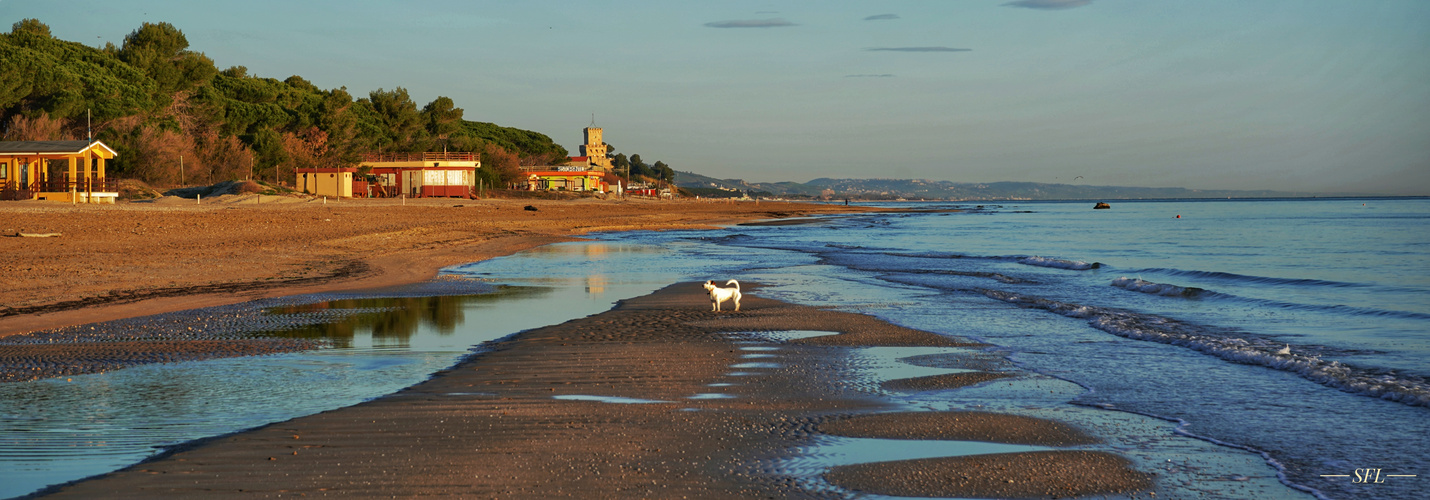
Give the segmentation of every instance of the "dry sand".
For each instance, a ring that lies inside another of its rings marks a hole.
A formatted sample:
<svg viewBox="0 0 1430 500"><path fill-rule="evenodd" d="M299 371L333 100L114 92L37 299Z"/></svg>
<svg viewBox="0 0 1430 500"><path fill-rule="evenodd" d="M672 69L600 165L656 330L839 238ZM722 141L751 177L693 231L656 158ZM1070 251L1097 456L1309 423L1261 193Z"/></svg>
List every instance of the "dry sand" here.
<svg viewBox="0 0 1430 500"><path fill-rule="evenodd" d="M852 314L786 304L747 294L741 312L711 312L699 283L680 283L644 297L624 301L609 312L535 330L487 345L488 349L416 386L366 403L191 444L164 456L114 473L49 491L56 498L147 498L159 496L247 497L266 496L404 497L442 495L470 498L747 498L832 496L830 492L808 491L787 476L768 472L769 458L785 456L829 426L847 425L840 434L861 435L859 419L882 419L880 433L905 432L904 436L1016 441L1055 446L1095 440L1066 424L988 413L900 413L893 416L860 416L890 411L889 403L868 392L847 389L840 379L849 347L765 340L745 332L790 329L830 330L871 345L974 345ZM1079 450L998 455L955 460L903 462L836 468L827 479L854 490L902 494L1025 496L1133 492L1148 488L1148 480L1121 458L1104 452ZM751 341L777 348L779 368L733 371ZM932 430L966 418L972 433L931 434ZM631 397L648 403L616 404L560 397ZM723 399L691 398L715 392Z"/></svg>
<svg viewBox="0 0 1430 500"><path fill-rule="evenodd" d="M154 202L75 206L45 202L0 202L0 274L5 282L0 299L0 335L303 293L382 287L428 280L443 266L478 261L596 231L687 228L761 219L868 210L857 207L765 202L728 203L707 201L499 200L426 199L406 200L339 200L246 195L196 201L168 198ZM60 233L59 237L39 238L14 237L21 233Z"/></svg>

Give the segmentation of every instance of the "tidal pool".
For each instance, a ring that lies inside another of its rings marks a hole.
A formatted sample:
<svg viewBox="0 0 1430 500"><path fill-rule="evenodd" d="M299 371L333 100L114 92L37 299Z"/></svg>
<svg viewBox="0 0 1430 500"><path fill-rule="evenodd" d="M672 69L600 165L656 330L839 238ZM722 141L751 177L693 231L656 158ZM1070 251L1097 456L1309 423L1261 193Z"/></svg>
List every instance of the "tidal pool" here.
<svg viewBox="0 0 1430 500"><path fill-rule="evenodd" d="M446 269L454 278L366 294L329 294L284 298L91 325L96 332L144 329L163 335L164 328L210 328L214 331L321 340L327 347L317 350L275 355L142 365L107 372L0 385L0 498L24 495L54 485L112 471L142 461L171 446L360 403L418 383L472 353L476 345L522 331L606 311L618 300L644 295L684 277L667 269L636 264L665 252L657 247L600 242L554 244L507 257Z"/></svg>

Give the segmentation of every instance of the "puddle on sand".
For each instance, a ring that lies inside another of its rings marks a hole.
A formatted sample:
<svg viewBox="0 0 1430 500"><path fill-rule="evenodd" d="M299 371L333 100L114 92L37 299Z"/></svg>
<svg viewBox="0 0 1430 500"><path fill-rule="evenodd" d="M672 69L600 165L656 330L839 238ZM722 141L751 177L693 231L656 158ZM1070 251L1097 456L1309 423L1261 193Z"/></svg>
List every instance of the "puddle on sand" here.
<svg viewBox="0 0 1430 500"><path fill-rule="evenodd" d="M884 381L978 371L965 369L928 367L911 364L902 360L919 356L970 352L966 349L943 347L862 347L850 349L847 362L859 371L860 378L875 385Z"/></svg>
<svg viewBox="0 0 1430 500"><path fill-rule="evenodd" d="M743 359L759 359L763 358L765 359L772 358L776 358L779 356L775 354L760 353L755 354L746 354L739 356Z"/></svg>
<svg viewBox="0 0 1430 500"><path fill-rule="evenodd" d="M1042 451L1054 449L1047 447L964 441L910 440L841 437L837 436L821 436L816 438L814 444L796 449L797 456L765 463L760 466L760 473L792 477L808 491L848 494L847 490L840 489L824 481L822 475L832 467L864 463L990 454Z"/></svg>
<svg viewBox="0 0 1430 500"><path fill-rule="evenodd" d="M687 397L687 399L697 400L720 399L733 399L737 397L733 395L720 393L700 393Z"/></svg>
<svg viewBox="0 0 1430 500"><path fill-rule="evenodd" d="M749 335L781 342L786 342L794 340L834 335L838 335L840 332L809 330L784 330L782 331L769 331L743 332Z"/></svg>
<svg viewBox="0 0 1430 500"><path fill-rule="evenodd" d="M552 397L553 399L579 401L592 401L615 404L642 404L669 403L669 401L608 396L588 395L558 395Z"/></svg>
<svg viewBox="0 0 1430 500"><path fill-rule="evenodd" d="M560 244L445 270L444 274L463 276L474 280L442 280L382 292L391 299L349 293L293 297L222 308L211 308L93 325L102 333L159 330L173 324L199 328L232 327L236 333L267 332L275 336L323 339L334 348L276 355L139 366L104 373L0 385L0 498L24 495L49 485L108 472L147 458L166 446L356 404L416 384L468 354L474 345L529 329L605 311L617 300L644 295L683 278L693 265L685 258L651 259L668 250L649 246L580 242ZM449 397L483 397L453 394Z"/></svg>
<svg viewBox="0 0 1430 500"><path fill-rule="evenodd" d="M731 365L731 368L748 369L759 368L772 369L781 368L781 365L777 363L761 362L750 362L748 363L740 363Z"/></svg>
<svg viewBox="0 0 1430 500"><path fill-rule="evenodd" d="M802 448L803 454L799 457L790 460L793 468L811 467L822 472L831 467L863 463L1004 453L1043 451L1056 449L1048 447L968 441L883 439L873 438L857 438L837 436L820 436L815 445Z"/></svg>

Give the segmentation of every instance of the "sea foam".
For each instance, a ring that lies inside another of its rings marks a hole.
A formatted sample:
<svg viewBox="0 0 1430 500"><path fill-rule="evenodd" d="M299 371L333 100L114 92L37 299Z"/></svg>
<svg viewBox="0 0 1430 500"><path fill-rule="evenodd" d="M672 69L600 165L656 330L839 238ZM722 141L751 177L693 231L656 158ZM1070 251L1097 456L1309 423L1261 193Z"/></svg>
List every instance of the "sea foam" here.
<svg viewBox="0 0 1430 500"><path fill-rule="evenodd" d="M1112 286L1148 294L1164 296L1172 296L1193 297L1200 294L1205 290L1194 287L1183 287L1174 285L1149 282L1138 278L1119 277L1110 284Z"/></svg>
<svg viewBox="0 0 1430 500"><path fill-rule="evenodd" d="M1089 263L1081 261L1077 261L1035 256L1017 258L1016 262L1026 265L1042 267L1055 268L1074 270L1087 270L1100 268L1102 264L1097 262Z"/></svg>
<svg viewBox="0 0 1430 500"><path fill-rule="evenodd" d="M996 290L979 290L991 298L1028 307L1039 308L1066 316L1088 320L1089 325L1112 334L1131 339L1149 341L1185 347L1234 362L1263 366L1295 373L1309 380L1344 391L1417 406L1430 407L1430 382L1421 377L1384 370L1369 369L1322 359L1297 351L1305 349L1259 339L1214 335L1195 325L1163 317L1107 308L1074 304Z"/></svg>

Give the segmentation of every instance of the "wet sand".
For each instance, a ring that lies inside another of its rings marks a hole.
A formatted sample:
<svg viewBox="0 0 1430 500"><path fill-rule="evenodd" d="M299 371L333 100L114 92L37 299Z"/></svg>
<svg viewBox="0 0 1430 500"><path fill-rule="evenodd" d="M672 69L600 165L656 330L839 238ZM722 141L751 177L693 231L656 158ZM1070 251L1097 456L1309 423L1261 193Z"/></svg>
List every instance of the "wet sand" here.
<svg viewBox="0 0 1430 500"><path fill-rule="evenodd" d="M786 304L747 293L740 312L709 312L708 298L698 283L682 283L621 303L609 312L529 331L497 343L421 384L366 403L184 445L160 457L114 473L47 491L56 498L147 498L157 496L315 496L352 497L443 495L468 497L697 498L838 497L844 492L810 489L808 484L770 471L770 461L809 444L829 427L842 434L1013 441L1053 446L1092 442L1098 438L1066 424L983 412L901 412L866 384L849 384L852 346L979 346L971 343L888 324L867 316ZM1139 491L1151 487L1146 476L1130 469L1126 459L1084 447L1077 449L836 467L824 479L853 491L914 495L1021 497ZM831 331L838 335L783 342L749 332L793 329ZM737 368L752 345L776 355L769 366ZM965 432L938 430L966 420ZM593 399L614 397L641 402L611 403Z"/></svg>
<svg viewBox="0 0 1430 500"><path fill-rule="evenodd" d="M0 202L0 271L6 288L0 296L0 337L31 331L298 294L376 288L426 281L442 267L491 258L597 231L652 230L707 227L757 219L776 219L822 213L853 213L873 209L799 203L619 200L481 200L443 199L326 201L302 198L244 195L196 201L168 198L156 202L74 206L47 202ZM13 237L21 233L59 233L58 237L40 238Z"/></svg>

